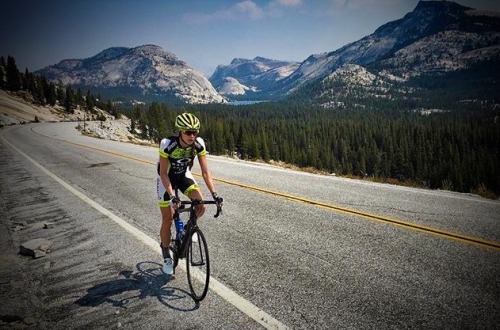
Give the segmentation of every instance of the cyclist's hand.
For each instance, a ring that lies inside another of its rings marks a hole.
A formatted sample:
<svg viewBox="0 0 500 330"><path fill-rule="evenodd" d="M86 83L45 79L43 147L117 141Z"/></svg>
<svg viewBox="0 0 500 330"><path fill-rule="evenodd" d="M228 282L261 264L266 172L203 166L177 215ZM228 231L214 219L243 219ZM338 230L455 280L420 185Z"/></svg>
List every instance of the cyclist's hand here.
<svg viewBox="0 0 500 330"><path fill-rule="evenodd" d="M170 202L174 209L180 208L179 207L180 203L180 199L179 198L174 196L174 197L171 198Z"/></svg>
<svg viewBox="0 0 500 330"><path fill-rule="evenodd" d="M217 195L218 194L214 192L212 195L213 198L216 203L217 207L217 212L214 216L216 219L222 212L222 207L223 199Z"/></svg>
<svg viewBox="0 0 500 330"><path fill-rule="evenodd" d="M217 195L217 193L213 192L215 193L212 193L213 198L215 202L219 205L222 205L223 201L223 198Z"/></svg>

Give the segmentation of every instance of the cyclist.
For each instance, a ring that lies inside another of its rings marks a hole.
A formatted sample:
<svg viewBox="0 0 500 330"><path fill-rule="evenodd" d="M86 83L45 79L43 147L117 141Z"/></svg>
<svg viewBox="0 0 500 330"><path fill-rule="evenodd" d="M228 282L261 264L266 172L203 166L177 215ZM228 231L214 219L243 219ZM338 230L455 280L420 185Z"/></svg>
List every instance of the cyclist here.
<svg viewBox="0 0 500 330"><path fill-rule="evenodd" d="M204 180L215 201L220 202L221 200L217 195L214 183L208 167L205 144L203 139L197 136L200 128L200 122L198 118L190 113L182 113L176 117L175 126L179 131L178 135L162 139L160 143L159 151L157 186L158 204L161 212L162 222L160 231L161 247L164 261L163 272L167 274L173 274L173 262L169 252L169 247L171 235L171 226L173 219L173 208L178 206L179 201L175 196L175 189L178 188L181 192L192 200L202 200L201 188L196 182L190 170L192 169L194 158L197 156ZM206 207L202 204L197 207L196 212L199 219L204 213Z"/></svg>

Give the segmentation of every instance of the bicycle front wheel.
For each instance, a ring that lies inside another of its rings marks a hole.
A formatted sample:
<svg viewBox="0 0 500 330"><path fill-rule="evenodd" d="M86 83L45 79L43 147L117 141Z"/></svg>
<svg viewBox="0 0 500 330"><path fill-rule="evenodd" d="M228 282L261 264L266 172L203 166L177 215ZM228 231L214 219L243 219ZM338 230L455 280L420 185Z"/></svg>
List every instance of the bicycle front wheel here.
<svg viewBox="0 0 500 330"><path fill-rule="evenodd" d="M208 248L206 240L202 232L198 227L191 232L191 237L189 237L188 248L186 258L187 278L193 299L198 302L204 299L208 291L210 274L210 266Z"/></svg>
<svg viewBox="0 0 500 330"><path fill-rule="evenodd" d="M171 252L171 256L173 260L173 264L174 272L175 274L175 270L178 264L179 257L179 253L178 249L180 248L180 244L176 241L176 230L175 226L174 221L172 221L171 230L171 237L170 244L169 248Z"/></svg>

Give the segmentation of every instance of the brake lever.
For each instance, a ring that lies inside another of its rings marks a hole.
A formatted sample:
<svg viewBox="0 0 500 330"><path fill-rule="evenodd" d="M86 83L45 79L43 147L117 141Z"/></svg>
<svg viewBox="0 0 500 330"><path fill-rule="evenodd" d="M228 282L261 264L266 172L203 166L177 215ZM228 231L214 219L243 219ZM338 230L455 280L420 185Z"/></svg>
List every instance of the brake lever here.
<svg viewBox="0 0 500 330"><path fill-rule="evenodd" d="M215 215L214 216L215 218L219 217L220 214L222 214L222 199L220 203L217 203L217 211Z"/></svg>

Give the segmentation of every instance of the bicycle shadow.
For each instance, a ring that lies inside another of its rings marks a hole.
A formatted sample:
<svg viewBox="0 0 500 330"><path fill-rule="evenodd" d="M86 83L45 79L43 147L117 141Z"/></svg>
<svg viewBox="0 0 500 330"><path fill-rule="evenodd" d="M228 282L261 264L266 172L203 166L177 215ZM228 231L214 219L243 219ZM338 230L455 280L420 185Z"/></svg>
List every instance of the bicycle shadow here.
<svg viewBox="0 0 500 330"><path fill-rule="evenodd" d="M141 262L136 265L136 270L135 274L132 270L123 270L118 273L125 278L110 281L98 284L88 289L86 295L75 301L75 303L81 306L89 306L94 307L105 303L109 303L116 307L126 308L133 300L142 300L151 297L157 298L160 303L172 309L180 311L193 311L199 308L199 304L194 301L188 291L177 287L170 286L169 283L173 276L164 274L161 269L161 265L155 262ZM193 303L193 307L184 307L191 305ZM188 304L186 298L190 300Z"/></svg>

